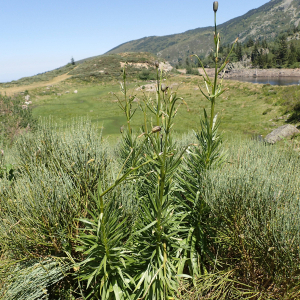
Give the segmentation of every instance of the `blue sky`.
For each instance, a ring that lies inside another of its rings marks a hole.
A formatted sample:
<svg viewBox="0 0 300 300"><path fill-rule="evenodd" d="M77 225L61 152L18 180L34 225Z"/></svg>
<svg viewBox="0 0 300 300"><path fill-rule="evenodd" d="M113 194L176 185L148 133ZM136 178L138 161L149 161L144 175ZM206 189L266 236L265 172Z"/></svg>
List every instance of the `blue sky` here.
<svg viewBox="0 0 300 300"><path fill-rule="evenodd" d="M169 0L136 1L130 0L125 1L113 0L85 0L54 0L50 1L38 0L9 0L1 2L0 13L0 39L1 43L0 58L0 82L15 80L25 76L30 76L65 65L74 57L75 61L85 58L102 54L114 47L122 43L147 36L158 36L183 32L192 29L213 25L213 12L212 7L213 1L203 0L187 0L183 1ZM239 0L220 0L217 21L220 24L243 14L268 2L267 0L237 1Z"/></svg>

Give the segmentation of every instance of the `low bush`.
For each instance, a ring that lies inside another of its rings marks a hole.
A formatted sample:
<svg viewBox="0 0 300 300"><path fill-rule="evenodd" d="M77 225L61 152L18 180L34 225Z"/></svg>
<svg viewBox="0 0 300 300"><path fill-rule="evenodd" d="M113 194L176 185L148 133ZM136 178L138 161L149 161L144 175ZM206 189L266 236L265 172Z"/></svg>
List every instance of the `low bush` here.
<svg viewBox="0 0 300 300"><path fill-rule="evenodd" d="M268 109L264 110L262 114L265 115L272 111L272 109L270 108L266 108Z"/></svg>
<svg viewBox="0 0 300 300"><path fill-rule="evenodd" d="M10 183L8 176L4 176L1 185L1 195L0 206L1 222L0 227L1 253L3 261L0 266L0 285L3 284L3 276L7 278L1 292L16 295L4 299L17 299L19 294L14 294L15 284L20 278L16 268L25 274L37 271L35 267L31 269L34 263L46 269L43 265L50 259L56 267L57 271L50 278L46 272L40 279L41 284L32 291L32 286L28 286L27 296L22 299L39 299L32 295L39 295L39 290L45 294L45 287L56 282L63 276L59 270L70 270L64 267L71 262L66 262L66 252L74 253L74 240L77 235L80 225L79 218L85 216L94 203L90 199L89 192L93 192L97 186L99 177L101 177L103 182L110 181L108 168L112 168L113 164L108 167L109 160L105 145L101 142L101 134L94 131L90 124L78 121L74 124L70 125L64 133L58 134L53 123L48 122L42 126L33 134L20 136L14 145L16 151L15 164L18 168L14 175L14 182ZM8 290L4 288L10 282ZM12 275L7 277L7 273Z"/></svg>
<svg viewBox="0 0 300 300"><path fill-rule="evenodd" d="M299 102L295 104L292 109L292 112L289 118L288 117L288 122L295 123L300 122L300 104Z"/></svg>
<svg viewBox="0 0 300 300"><path fill-rule="evenodd" d="M198 68L193 68L189 66L186 68L186 74L196 75L200 75Z"/></svg>
<svg viewBox="0 0 300 300"><path fill-rule="evenodd" d="M150 72L152 71L146 69L142 71L139 74L139 79L144 80L156 80L156 73L154 72Z"/></svg>
<svg viewBox="0 0 300 300"><path fill-rule="evenodd" d="M245 145L235 146L235 150L231 150L230 163L224 165L221 172L215 170L208 173L204 181L203 195L215 218L216 240L216 246L218 250L218 261L223 271L235 269L235 279L240 281L249 286L263 298L272 299L280 299L290 293L296 288L298 293L299 252L300 230L297 220L300 212L299 207L300 183L298 166L300 162L300 157L291 150L281 153L277 150L257 142L252 141Z"/></svg>
<svg viewBox="0 0 300 300"><path fill-rule="evenodd" d="M11 144L17 136L21 133L25 131L30 131L34 130L37 122L33 117L31 107L26 105L23 97L21 96L10 97L0 94L0 144L4 145Z"/></svg>

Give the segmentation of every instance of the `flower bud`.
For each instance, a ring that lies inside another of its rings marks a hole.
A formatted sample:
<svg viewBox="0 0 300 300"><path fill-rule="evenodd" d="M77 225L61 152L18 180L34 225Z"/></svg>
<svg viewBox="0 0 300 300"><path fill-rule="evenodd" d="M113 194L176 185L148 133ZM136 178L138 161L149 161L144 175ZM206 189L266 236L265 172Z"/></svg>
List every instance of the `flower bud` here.
<svg viewBox="0 0 300 300"><path fill-rule="evenodd" d="M159 126L154 126L151 131L153 133L160 132L161 131L161 127Z"/></svg>
<svg viewBox="0 0 300 300"><path fill-rule="evenodd" d="M213 4L213 8L214 12L217 12L218 8L218 1L214 1Z"/></svg>
<svg viewBox="0 0 300 300"><path fill-rule="evenodd" d="M168 88L169 87L164 84L161 84L161 91L165 92Z"/></svg>
<svg viewBox="0 0 300 300"><path fill-rule="evenodd" d="M157 61L155 61L155 67L158 68L159 68L159 62Z"/></svg>

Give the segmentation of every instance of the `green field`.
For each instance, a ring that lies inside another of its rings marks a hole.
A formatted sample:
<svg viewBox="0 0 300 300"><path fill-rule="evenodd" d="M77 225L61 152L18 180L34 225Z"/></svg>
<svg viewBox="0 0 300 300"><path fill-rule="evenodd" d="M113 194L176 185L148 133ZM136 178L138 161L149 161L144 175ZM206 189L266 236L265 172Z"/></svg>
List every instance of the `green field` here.
<svg viewBox="0 0 300 300"><path fill-rule="evenodd" d="M285 117L280 119L288 107L279 105L285 101L285 97L290 93L290 101L298 96L298 87L294 86L285 87L271 86L228 80L223 82L227 90L218 101L217 105L219 114L222 120L220 127L226 137L235 136L247 137L259 134L266 135L275 128L283 124ZM43 95L41 89L33 93L34 101L33 115L37 117L46 118L50 116L59 124L64 124L77 117L87 117L100 128L103 128L103 136L114 138L119 135L121 126L125 124L125 119L112 92L122 99L118 82L115 81L111 83L73 86L63 85L51 88L49 95ZM172 87L172 91L177 90L177 95L183 98L187 105L182 104L178 111L178 114L174 128L177 133L185 133L198 128L200 115L202 115L203 107L209 107L209 103L201 94L198 88L199 83L203 88L203 82L199 76L191 76L173 75L166 80L165 84ZM138 81L128 85L128 95L135 95L140 100L133 105L137 109L133 124L137 130L143 123L143 117L137 103L143 104L144 99L155 98L155 93L136 91L137 87L149 84L149 82ZM66 90L70 90L70 94L65 94ZM63 96L57 96L58 91ZM78 90L77 94L72 92Z"/></svg>

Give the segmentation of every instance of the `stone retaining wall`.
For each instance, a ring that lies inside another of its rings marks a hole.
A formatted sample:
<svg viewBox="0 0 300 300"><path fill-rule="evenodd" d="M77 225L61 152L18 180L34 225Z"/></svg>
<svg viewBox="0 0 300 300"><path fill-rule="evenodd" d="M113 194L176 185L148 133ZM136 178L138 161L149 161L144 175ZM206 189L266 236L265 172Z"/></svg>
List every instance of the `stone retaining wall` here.
<svg viewBox="0 0 300 300"><path fill-rule="evenodd" d="M300 70L299 68L295 69L248 69L244 68L246 69L235 69L227 70L225 74L224 78L229 78L248 77L300 77ZM206 68L205 70L207 73L209 77L215 76L214 75L214 69L212 68ZM200 67L199 70L200 74L204 74L203 70Z"/></svg>

